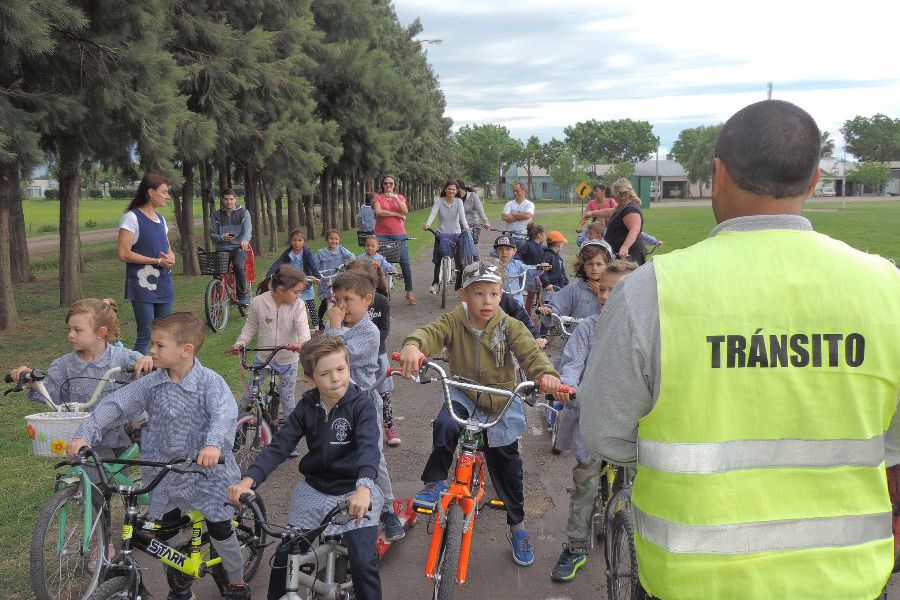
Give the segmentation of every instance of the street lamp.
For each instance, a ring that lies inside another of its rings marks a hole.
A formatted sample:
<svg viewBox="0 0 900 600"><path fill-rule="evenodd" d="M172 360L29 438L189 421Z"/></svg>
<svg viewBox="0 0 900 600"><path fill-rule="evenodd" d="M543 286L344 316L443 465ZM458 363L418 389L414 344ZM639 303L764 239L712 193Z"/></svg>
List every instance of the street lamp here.
<svg viewBox="0 0 900 600"><path fill-rule="evenodd" d="M441 39L434 38L432 39L413 39L412 42L421 46L423 44L441 44L443 40Z"/></svg>

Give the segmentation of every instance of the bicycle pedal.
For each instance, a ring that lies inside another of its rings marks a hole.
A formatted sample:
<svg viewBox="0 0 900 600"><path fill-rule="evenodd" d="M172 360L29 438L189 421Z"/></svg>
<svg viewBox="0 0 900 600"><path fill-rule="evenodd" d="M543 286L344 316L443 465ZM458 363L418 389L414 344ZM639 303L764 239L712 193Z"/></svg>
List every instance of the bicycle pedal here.
<svg viewBox="0 0 900 600"><path fill-rule="evenodd" d="M505 504L502 500L496 499L490 499L487 504L488 507L497 510L505 510Z"/></svg>
<svg viewBox="0 0 900 600"><path fill-rule="evenodd" d="M415 512L422 514L430 515L434 513L434 509L429 509L422 507L417 507L419 506L415 507Z"/></svg>

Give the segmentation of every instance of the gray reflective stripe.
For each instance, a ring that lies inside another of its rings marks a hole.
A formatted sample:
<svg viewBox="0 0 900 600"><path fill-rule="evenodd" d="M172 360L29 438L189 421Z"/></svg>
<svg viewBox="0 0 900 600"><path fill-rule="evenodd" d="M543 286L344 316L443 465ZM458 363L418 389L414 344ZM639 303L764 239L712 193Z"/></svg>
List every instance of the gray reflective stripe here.
<svg viewBox="0 0 900 600"><path fill-rule="evenodd" d="M671 443L639 439L637 456L639 464L658 471L680 473L708 474L743 469L754 469L780 467L821 467L854 466L879 467L884 460L884 440L883 435L864 440L814 440L798 439L746 440L711 443Z"/></svg>
<svg viewBox="0 0 900 600"><path fill-rule="evenodd" d="M749 553L851 546L892 538L892 517L891 512L863 515L747 523L733 525L703 526L676 524L642 512L633 506L636 528L642 537L672 553L744 554Z"/></svg>

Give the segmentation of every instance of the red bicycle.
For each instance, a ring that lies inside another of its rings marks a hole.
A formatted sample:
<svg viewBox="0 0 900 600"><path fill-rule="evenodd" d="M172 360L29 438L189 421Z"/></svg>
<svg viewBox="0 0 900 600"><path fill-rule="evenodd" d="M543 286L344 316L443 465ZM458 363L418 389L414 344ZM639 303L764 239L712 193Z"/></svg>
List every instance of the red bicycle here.
<svg viewBox="0 0 900 600"><path fill-rule="evenodd" d="M207 252L202 249L198 248L198 256L201 274L213 276L206 288L205 295L205 311L207 324L215 333L224 330L227 325L231 305L238 306L241 315L245 317L248 310L249 303L253 296L253 284L255 280L255 270L254 255L252 247L247 247L247 259L244 267L247 281L247 306L240 306L237 292L233 265L230 263L229 251L219 251Z"/></svg>

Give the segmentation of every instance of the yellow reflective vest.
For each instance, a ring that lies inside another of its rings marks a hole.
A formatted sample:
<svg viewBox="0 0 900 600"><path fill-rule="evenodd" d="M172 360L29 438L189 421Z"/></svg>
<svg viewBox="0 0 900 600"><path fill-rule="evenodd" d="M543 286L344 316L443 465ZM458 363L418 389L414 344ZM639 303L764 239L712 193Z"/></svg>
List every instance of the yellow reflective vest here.
<svg viewBox="0 0 900 600"><path fill-rule="evenodd" d="M884 435L894 415L900 390L900 273L888 262L811 231L773 230L738 232L726 230L694 246L654 258L658 289L661 348L660 394L651 412L638 422L638 470L632 494L640 581L650 594L664 600L785 599L872 600L881 592L893 565L891 509L885 478Z"/></svg>

